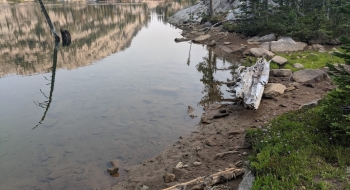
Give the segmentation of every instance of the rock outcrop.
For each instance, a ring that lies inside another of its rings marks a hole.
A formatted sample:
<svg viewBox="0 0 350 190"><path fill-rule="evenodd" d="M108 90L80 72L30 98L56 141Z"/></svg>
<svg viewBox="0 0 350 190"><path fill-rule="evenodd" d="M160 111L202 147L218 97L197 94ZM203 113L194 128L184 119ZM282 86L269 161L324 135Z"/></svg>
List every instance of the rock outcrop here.
<svg viewBox="0 0 350 190"><path fill-rule="evenodd" d="M305 69L303 70L298 71L294 73L293 74L293 79L297 82L301 83L314 82L318 82L323 81L329 76L323 70L319 69Z"/></svg>
<svg viewBox="0 0 350 190"><path fill-rule="evenodd" d="M307 44L303 42L295 42L292 38L288 37L282 37L277 41L266 42L262 43L260 47L268 50L272 52L279 52L294 51L298 51L303 50L306 46L307 48Z"/></svg>

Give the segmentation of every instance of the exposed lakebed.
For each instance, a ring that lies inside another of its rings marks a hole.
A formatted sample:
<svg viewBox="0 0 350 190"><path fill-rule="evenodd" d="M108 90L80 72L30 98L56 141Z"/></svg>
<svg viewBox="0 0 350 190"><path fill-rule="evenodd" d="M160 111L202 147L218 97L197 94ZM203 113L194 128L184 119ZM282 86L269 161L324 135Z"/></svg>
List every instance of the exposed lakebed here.
<svg viewBox="0 0 350 190"><path fill-rule="evenodd" d="M166 23L165 19L183 6L175 2L151 2L136 4L84 4L80 3L47 5L48 12L57 29L61 27L70 31L72 36L72 45L68 47L59 47L57 54L57 68L52 86L52 67L54 52L53 38L37 3L30 3L1 6L0 16L0 76L0 148L0 189L101 189L115 184L118 178L111 178L106 172L110 160L118 158L124 166L136 164L155 155L182 136L193 130L198 122L204 105L230 97L225 91L225 87L216 83L232 77L229 71L220 69L229 67L232 61L223 60L205 46L187 43L175 43L174 39L180 36L181 31ZM197 118L191 119L187 114L187 106L195 107Z"/></svg>

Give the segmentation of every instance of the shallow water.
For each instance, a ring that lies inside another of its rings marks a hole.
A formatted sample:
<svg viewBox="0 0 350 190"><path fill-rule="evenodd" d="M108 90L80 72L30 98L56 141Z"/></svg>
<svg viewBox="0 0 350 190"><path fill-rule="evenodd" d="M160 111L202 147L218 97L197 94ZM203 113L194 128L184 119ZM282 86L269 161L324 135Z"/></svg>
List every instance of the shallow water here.
<svg viewBox="0 0 350 190"><path fill-rule="evenodd" d="M225 86L220 86L216 81L222 81L232 77L229 71L217 70L232 65L232 61L223 60L207 47L186 42L176 44L173 39L180 36L181 31L168 24L164 20L183 6L175 2L149 2L128 4L86 4L78 3L45 5L56 29L63 28L69 30L73 39L70 47L58 47L56 54L54 52L55 44L38 5L34 3L11 5L0 5L0 100L0 189L102 189L114 184L121 178L111 178L106 172L111 159L118 159L123 167L136 164L155 155L182 136L193 130L198 122L204 106L231 96L225 92ZM197 118L191 119L187 114L187 106L195 107ZM56 71L51 68L57 60Z"/></svg>

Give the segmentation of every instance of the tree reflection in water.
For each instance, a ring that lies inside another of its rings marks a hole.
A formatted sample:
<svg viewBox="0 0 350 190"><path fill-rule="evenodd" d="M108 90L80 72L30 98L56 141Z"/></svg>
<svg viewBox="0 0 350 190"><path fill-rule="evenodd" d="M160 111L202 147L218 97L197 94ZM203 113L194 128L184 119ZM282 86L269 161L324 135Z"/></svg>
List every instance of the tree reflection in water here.
<svg viewBox="0 0 350 190"><path fill-rule="evenodd" d="M223 99L223 92L221 92L220 88L221 84L218 80L214 78L214 73L216 73L217 69L217 65L216 61L217 57L215 53L214 54L211 48L209 48L208 51L208 55L204 57L203 56L203 61L198 63L196 67L199 72L203 73L202 79L199 80L204 83L204 88L201 94L205 94L202 98L198 104L198 105L203 106L204 109L208 108L212 103L219 102Z"/></svg>
<svg viewBox="0 0 350 190"><path fill-rule="evenodd" d="M57 61L57 56L59 44L60 43L56 41L53 55L53 64L51 68L52 74L50 83L47 84L50 84L50 91L49 96L46 96L44 92L40 89L40 90L47 100L41 103L40 104L37 100L36 102L34 101L35 104L45 109L44 113L41 119L38 124L34 127L31 129L34 129L41 125L45 118L50 106L52 101L52 97L54 89L55 77L56 73ZM48 80L46 77L44 78L47 80Z"/></svg>

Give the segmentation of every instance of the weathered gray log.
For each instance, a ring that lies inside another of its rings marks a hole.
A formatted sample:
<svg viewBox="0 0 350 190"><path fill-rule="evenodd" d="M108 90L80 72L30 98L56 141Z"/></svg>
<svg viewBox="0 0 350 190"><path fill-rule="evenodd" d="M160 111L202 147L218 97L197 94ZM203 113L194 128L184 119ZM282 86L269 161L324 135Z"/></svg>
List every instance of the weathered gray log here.
<svg viewBox="0 0 350 190"><path fill-rule="evenodd" d="M196 179L183 183L175 185L171 187L162 190L171 190L190 189L188 190L195 189L203 189L204 187L208 187L212 186L221 182L225 182L232 179L236 179L239 175L240 176L244 174L244 169L231 168L214 174L213 174L209 176L196 178Z"/></svg>
<svg viewBox="0 0 350 190"><path fill-rule="evenodd" d="M235 92L235 98L242 101L245 108L252 109L258 109L261 100L265 85L268 83L270 66L270 61L268 62L264 59L259 59L253 66L245 68L239 67L236 72L237 76L236 80L237 82L232 91Z"/></svg>

